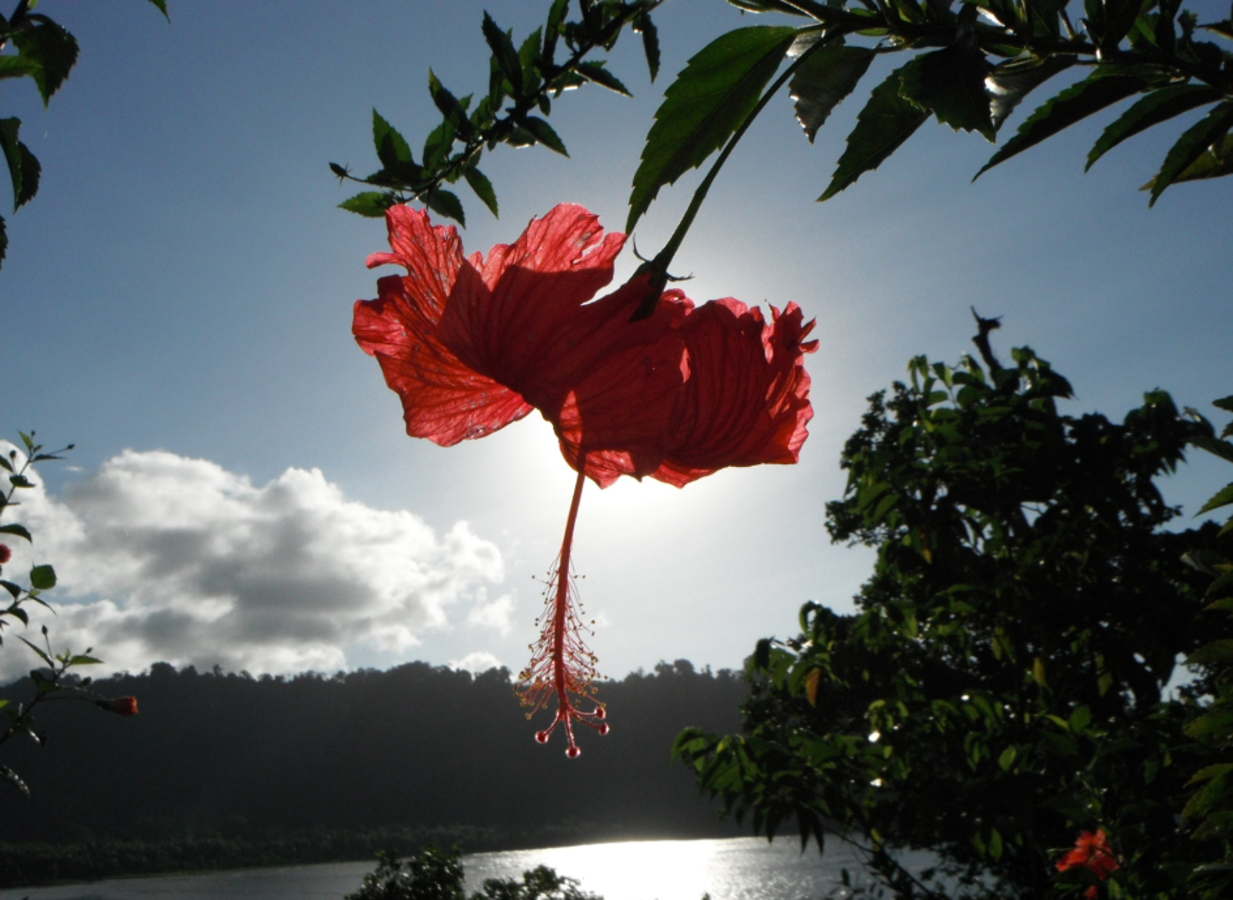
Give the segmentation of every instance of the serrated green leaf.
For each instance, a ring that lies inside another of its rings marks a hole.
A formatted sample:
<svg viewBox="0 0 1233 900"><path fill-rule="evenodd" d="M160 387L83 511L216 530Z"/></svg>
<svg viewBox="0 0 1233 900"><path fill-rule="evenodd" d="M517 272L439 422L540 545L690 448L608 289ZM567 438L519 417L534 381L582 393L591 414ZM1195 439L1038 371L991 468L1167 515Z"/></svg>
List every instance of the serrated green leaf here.
<svg viewBox="0 0 1233 900"><path fill-rule="evenodd" d="M454 219L465 227L465 217L463 207L458 197L453 193L443 189L435 188L423 197L424 201L429 208L440 215Z"/></svg>
<svg viewBox="0 0 1233 900"><path fill-rule="evenodd" d="M16 523L0 526L0 533L16 535L29 541L33 541L30 532L23 526Z"/></svg>
<svg viewBox="0 0 1233 900"><path fill-rule="evenodd" d="M791 96L795 102L796 116L811 143L833 109L853 91L867 70L875 54L873 50L861 47L827 46L814 51L795 72L789 86Z"/></svg>
<svg viewBox="0 0 1233 900"><path fill-rule="evenodd" d="M455 131L451 123L445 119L426 138L423 150L423 167L432 170L442 164L450 154L454 143Z"/></svg>
<svg viewBox="0 0 1233 900"><path fill-rule="evenodd" d="M18 138L21 122L16 118L0 119L0 147L8 167L14 196L14 209L18 208L34 197L38 190L41 168L36 158Z"/></svg>
<svg viewBox="0 0 1233 900"><path fill-rule="evenodd" d="M660 69L661 55L657 29L651 19L649 14L644 13L637 18L634 24L634 30L641 35L643 48L651 81L654 82Z"/></svg>
<svg viewBox="0 0 1233 900"><path fill-rule="evenodd" d="M967 40L939 50L919 55L901 69L901 95L934 113L941 123L950 125L954 130L976 131L992 141L994 137L989 96L985 89L985 78L990 66L975 40Z"/></svg>
<svg viewBox="0 0 1233 900"><path fill-rule="evenodd" d="M45 105L64 82L76 61L78 54L78 45L73 36L59 25L43 16L31 16L32 27L21 29L12 39L20 54L35 66L29 74L35 81Z"/></svg>
<svg viewBox="0 0 1233 900"><path fill-rule="evenodd" d="M974 180L986 171L1088 116L1145 88L1147 84L1143 78L1132 75L1109 74L1109 70L1099 68L1086 79L1064 90L1040 106L1019 128L1015 136L999 149L975 176Z"/></svg>
<svg viewBox="0 0 1233 900"><path fill-rule="evenodd" d="M1233 503L1233 483L1231 483L1207 500L1203 507L1201 507L1197 514L1201 514L1226 505Z"/></svg>
<svg viewBox="0 0 1233 900"><path fill-rule="evenodd" d="M53 566L46 564L32 567L29 578L33 589L42 591L50 589L54 587L56 583L56 575Z"/></svg>
<svg viewBox="0 0 1233 900"><path fill-rule="evenodd" d="M1183 84L1168 86L1151 92L1131 106L1124 114L1106 128L1090 152L1085 169L1089 169L1102 155L1124 140L1153 126L1199 106L1218 101L1223 97L1220 92L1204 85Z"/></svg>
<svg viewBox="0 0 1233 900"><path fill-rule="evenodd" d="M498 203L495 191L489 179L479 170L471 167L464 172L464 177L469 185L483 203L488 207L495 217L499 217Z"/></svg>
<svg viewBox="0 0 1233 900"><path fill-rule="evenodd" d="M516 94L521 94L523 83L523 74L520 59L509 34L498 26L485 10L482 25L482 30L486 41L493 52L493 57L505 78L510 82Z"/></svg>
<svg viewBox="0 0 1233 900"><path fill-rule="evenodd" d="M1050 78L1074 65L1074 58L1053 56L1042 59L1033 57L1010 60L995 66L986 78L986 85L990 98L990 109L993 129L996 133L1026 95Z"/></svg>
<svg viewBox="0 0 1233 900"><path fill-rule="evenodd" d="M362 192L339 204L339 208L367 217L379 218L384 217L385 213L394 203L394 198L385 192Z"/></svg>
<svg viewBox="0 0 1233 900"><path fill-rule="evenodd" d="M0 79L33 76L41 68L29 58L18 55L0 55Z"/></svg>
<svg viewBox="0 0 1233 900"><path fill-rule="evenodd" d="M841 157L827 190L819 197L819 201L827 200L852 184L865 172L875 169L912 135L928 118L930 113L900 95L901 69L895 71L872 92L870 99L857 118L857 124L847 139L847 147Z"/></svg>
<svg viewBox="0 0 1233 900"><path fill-rule="evenodd" d="M435 105L450 122L454 127L457 133L462 134L466 139L474 130L464 107L460 102L449 90L445 88L431 68L429 74L429 91ZM403 145L406 149L406 161L410 161L410 149L403 140ZM391 129L394 135L398 134ZM402 135L397 135L400 140Z"/></svg>
<svg viewBox="0 0 1233 900"><path fill-rule="evenodd" d="M1226 136L1203 153L1200 157L1173 180L1173 184L1225 176L1233 173L1233 136ZM1222 434L1222 438L1233 435L1233 425L1229 425Z"/></svg>
<svg viewBox="0 0 1233 900"><path fill-rule="evenodd" d="M405 138L373 108L373 142L379 161L386 170L397 170L401 164L414 163L412 152ZM433 78L430 70L430 80Z"/></svg>
<svg viewBox="0 0 1233 900"><path fill-rule="evenodd" d="M667 91L648 135L634 179L626 230L630 232L664 185L672 184L690 168L696 168L726 141L756 106L762 91L777 70L793 40L795 29L784 27L756 26L734 30L718 37L694 56Z"/></svg>
<svg viewBox="0 0 1233 900"><path fill-rule="evenodd" d="M577 71L589 80L624 96L632 97L632 94L622 82L604 68L601 62L592 63L584 62L577 65Z"/></svg>
<svg viewBox="0 0 1233 900"><path fill-rule="evenodd" d="M569 155L563 142L546 120L533 116L525 116L520 124L534 137L536 141L565 156Z"/></svg>
<svg viewBox="0 0 1233 900"><path fill-rule="evenodd" d="M1222 139L1233 125L1233 102L1225 102L1217 106L1204 118L1187 130L1170 149L1160 170L1150 184L1151 197L1149 207L1153 205L1164 190L1172 184L1214 144Z"/></svg>

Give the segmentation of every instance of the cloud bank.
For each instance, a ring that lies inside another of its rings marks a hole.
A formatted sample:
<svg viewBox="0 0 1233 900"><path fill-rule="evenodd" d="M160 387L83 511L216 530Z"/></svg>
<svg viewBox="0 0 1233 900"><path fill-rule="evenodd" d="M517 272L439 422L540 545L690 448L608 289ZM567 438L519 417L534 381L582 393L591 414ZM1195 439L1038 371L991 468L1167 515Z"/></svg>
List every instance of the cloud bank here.
<svg viewBox="0 0 1233 900"><path fill-rule="evenodd" d="M291 468L263 487L212 462L161 451L126 451L106 461L98 472L69 486L58 500L39 488L19 492L23 506L5 516L4 522L24 521L35 535L34 557L21 540L5 540L16 553L4 576L21 582L31 562L53 562L60 581L53 594L58 616L32 616L31 629L5 630L33 639L44 620L52 630L53 649L94 647L112 670L140 671L156 661L263 673L345 669L349 646L399 652L419 644L424 633L450 628L450 609L462 607L467 625L506 633L514 600L507 594L489 601L486 587L504 580L504 563L497 546L475 535L463 521L441 535L412 513L378 510L350 500L318 470ZM34 659L7 641L0 655L0 679L23 675Z"/></svg>

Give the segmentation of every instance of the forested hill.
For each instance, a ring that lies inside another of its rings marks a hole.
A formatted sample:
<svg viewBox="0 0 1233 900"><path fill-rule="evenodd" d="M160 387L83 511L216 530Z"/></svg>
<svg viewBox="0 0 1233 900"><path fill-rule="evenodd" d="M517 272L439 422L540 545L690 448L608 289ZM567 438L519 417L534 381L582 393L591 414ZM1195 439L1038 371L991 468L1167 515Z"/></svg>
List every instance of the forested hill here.
<svg viewBox="0 0 1233 900"><path fill-rule="evenodd" d="M699 797L689 770L669 762L672 739L688 724L725 732L739 730L738 706L747 691L737 674L699 671L684 660L601 685L600 695L608 704L611 733L604 737L584 729L581 758L567 760L560 734L548 747L534 742L535 729L517 702L507 669L473 675L416 662L390 670L276 678L199 672L159 663L148 673L95 683L106 696L135 695L141 712L134 718L116 718L85 702L44 703L38 726L49 735L45 747L24 739L6 744L4 762L25 777L33 796L29 799L0 783L0 841L117 839L252 838L317 829L367 830L394 827L475 826L509 834L552 834L577 837L734 835L734 825L718 823L712 801ZM29 683L16 683L0 693L14 699L31 696Z"/></svg>

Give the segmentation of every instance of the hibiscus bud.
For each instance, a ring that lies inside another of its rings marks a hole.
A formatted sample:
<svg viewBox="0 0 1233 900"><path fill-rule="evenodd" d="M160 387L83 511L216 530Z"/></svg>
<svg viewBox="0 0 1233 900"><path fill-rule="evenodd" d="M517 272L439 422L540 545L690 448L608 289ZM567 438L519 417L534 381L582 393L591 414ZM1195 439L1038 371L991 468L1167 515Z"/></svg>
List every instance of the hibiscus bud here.
<svg viewBox="0 0 1233 900"><path fill-rule="evenodd" d="M12 557L12 551L6 544L0 544L0 565L2 565L9 562Z"/></svg>
<svg viewBox="0 0 1233 900"><path fill-rule="evenodd" d="M138 714L138 706L137 699L132 696L122 697L96 701L98 706L103 709L124 716L132 716Z"/></svg>

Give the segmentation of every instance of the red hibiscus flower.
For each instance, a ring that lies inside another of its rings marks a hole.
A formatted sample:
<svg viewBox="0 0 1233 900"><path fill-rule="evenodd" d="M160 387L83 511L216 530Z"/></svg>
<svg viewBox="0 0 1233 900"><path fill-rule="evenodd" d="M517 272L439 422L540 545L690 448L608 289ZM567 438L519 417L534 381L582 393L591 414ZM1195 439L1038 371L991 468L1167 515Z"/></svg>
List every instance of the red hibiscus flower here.
<svg viewBox="0 0 1233 900"><path fill-rule="evenodd" d="M1094 833L1086 831L1081 833L1076 842L1075 848L1068 851L1056 865L1058 871L1063 872L1075 867L1084 867L1096 874L1101 881L1106 880L1112 872L1121 867L1113 854L1107 834L1103 828ZM1090 900L1096 900L1099 894L1099 886L1093 885L1085 891L1084 896Z"/></svg>
<svg viewBox="0 0 1233 900"><path fill-rule="evenodd" d="M122 697L96 701L97 705L103 709L124 716L133 716L138 714L138 706L137 699L132 696Z"/></svg>
<svg viewBox="0 0 1233 900"><path fill-rule="evenodd" d="M604 488L623 475L654 478L679 487L724 467L796 462L812 415L802 357L818 343L804 340L812 328L794 303L766 323L760 310L728 298L696 307L680 290L665 291L650 317L629 321L650 290L651 276L643 273L607 296L591 300L610 281L624 235L603 233L596 216L577 205L562 205L531 223L516 243L465 258L455 228L432 226L426 213L399 206L386 212L391 252L369 256L369 267L392 263L407 270L378 280L378 299L356 302L353 329L358 344L379 361L387 383L401 397L408 434L448 446L491 433L537 409L554 427L565 461L578 472L560 555L554 566L533 660L520 677L520 693L533 714L556 697L556 717L536 738L544 743L559 724L566 730L569 756L579 755L572 724L579 722L607 732L604 707L592 701L595 659L583 642L570 566L570 549L583 483L588 477Z"/></svg>

